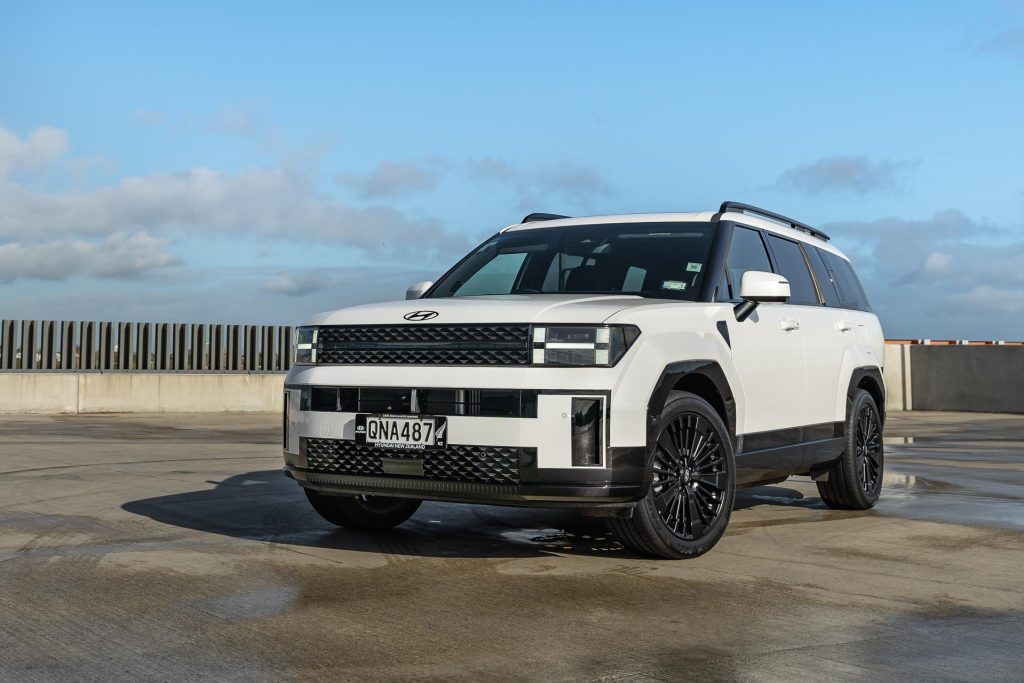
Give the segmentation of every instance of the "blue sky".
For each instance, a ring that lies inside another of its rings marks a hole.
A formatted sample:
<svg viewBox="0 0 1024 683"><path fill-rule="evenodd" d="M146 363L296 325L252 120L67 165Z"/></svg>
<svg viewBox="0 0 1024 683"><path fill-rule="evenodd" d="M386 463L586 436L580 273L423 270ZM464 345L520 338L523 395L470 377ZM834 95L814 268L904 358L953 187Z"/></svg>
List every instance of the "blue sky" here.
<svg viewBox="0 0 1024 683"><path fill-rule="evenodd" d="M7 1L0 8L0 289L4 317L295 323L314 311L401 296L407 284L439 275L471 245L531 210L580 214L711 209L727 198L758 204L822 226L855 261L889 336L1024 339L1024 2L694 3L527 2L505 3L58 3Z"/></svg>

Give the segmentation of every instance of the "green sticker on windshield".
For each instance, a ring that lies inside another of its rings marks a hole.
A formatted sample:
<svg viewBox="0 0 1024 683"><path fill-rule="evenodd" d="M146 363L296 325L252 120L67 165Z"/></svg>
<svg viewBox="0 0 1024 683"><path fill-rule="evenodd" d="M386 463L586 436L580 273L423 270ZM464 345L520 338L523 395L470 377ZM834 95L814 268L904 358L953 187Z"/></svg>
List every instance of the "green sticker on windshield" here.
<svg viewBox="0 0 1024 683"><path fill-rule="evenodd" d="M686 268L687 272L700 272L702 267L702 263L689 262Z"/></svg>
<svg viewBox="0 0 1024 683"><path fill-rule="evenodd" d="M681 291L685 290L687 285L686 282L680 281L663 281L661 288L668 290L676 290Z"/></svg>

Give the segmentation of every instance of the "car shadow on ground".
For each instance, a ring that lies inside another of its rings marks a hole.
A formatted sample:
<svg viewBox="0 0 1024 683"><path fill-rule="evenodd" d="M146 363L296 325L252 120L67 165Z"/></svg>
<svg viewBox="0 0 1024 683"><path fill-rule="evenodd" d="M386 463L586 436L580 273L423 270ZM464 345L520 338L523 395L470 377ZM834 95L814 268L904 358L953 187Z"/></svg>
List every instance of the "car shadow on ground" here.
<svg viewBox="0 0 1024 683"><path fill-rule="evenodd" d="M211 484L213 488L131 501L121 506L123 510L172 526L241 539L329 549L430 557L533 557L550 553L596 555L636 558L641 557L620 544L601 518L586 517L576 510L542 509L426 502L411 519L391 531L373 534L340 529L321 519L309 505L300 487L279 469L245 472ZM735 509L740 510L760 505L805 505L818 499L804 499L798 490L775 486L751 488L738 493Z"/></svg>

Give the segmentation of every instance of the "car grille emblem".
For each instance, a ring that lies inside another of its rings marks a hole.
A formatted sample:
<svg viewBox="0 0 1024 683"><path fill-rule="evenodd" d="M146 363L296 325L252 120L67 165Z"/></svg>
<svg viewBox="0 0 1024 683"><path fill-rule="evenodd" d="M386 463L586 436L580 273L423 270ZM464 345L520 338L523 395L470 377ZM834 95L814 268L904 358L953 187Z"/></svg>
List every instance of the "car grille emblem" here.
<svg viewBox="0 0 1024 683"><path fill-rule="evenodd" d="M405 320L421 322L435 318L439 315L437 311L423 310L409 312L403 316Z"/></svg>

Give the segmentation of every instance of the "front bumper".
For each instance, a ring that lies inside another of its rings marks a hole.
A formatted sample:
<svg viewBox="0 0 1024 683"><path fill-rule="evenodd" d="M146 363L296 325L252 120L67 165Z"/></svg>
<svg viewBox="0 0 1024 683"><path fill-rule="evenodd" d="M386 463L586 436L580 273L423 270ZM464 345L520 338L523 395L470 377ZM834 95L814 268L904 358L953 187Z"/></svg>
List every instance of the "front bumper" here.
<svg viewBox="0 0 1024 683"><path fill-rule="evenodd" d="M637 382L624 382L629 357L613 368L511 367L468 367L384 365L295 366L285 384L285 430L284 453L287 474L305 487L341 495L381 495L435 500L546 507L630 506L645 495L649 477L646 466L646 401L650 391ZM424 460L422 472L410 474L405 467L383 469L382 459L387 458L392 466L411 454L383 453L354 444L357 413L413 413L445 415L448 423L448 448L414 455ZM601 401L600 460L596 465L573 465L573 401L576 397ZM376 394L368 404L341 393L336 402L317 400L316 387L364 389ZM481 392L519 391L519 408L502 412L504 404L487 404ZM465 391L466 404L460 408L435 404L435 391ZM405 395L405 387L417 392L416 399L403 398L391 406L378 394L387 387ZM476 457L479 450L500 450L513 462L494 462ZM323 462L325 442L335 444L344 462ZM445 457L458 460L446 464Z"/></svg>
<svg viewBox="0 0 1024 683"><path fill-rule="evenodd" d="M630 506L644 495L642 474L645 448L614 448L608 454L610 467L578 469L540 469L529 464L529 453L524 456L518 472L518 481L511 483L488 483L396 475L357 475L315 471L302 465L309 465L302 454L285 453L286 473L304 487L340 495L380 495L442 501L539 507L573 507ZM424 458L438 457L439 452L427 452Z"/></svg>

